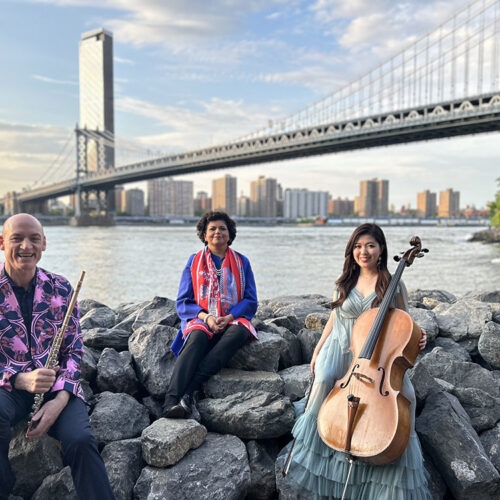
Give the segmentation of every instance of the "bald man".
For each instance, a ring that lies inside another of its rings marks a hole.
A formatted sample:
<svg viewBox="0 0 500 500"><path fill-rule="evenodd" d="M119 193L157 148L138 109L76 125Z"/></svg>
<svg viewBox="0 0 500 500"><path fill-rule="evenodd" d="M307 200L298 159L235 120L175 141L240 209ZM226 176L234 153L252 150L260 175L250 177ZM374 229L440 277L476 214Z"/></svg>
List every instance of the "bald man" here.
<svg viewBox="0 0 500 500"><path fill-rule="evenodd" d="M17 214L5 221L0 238L0 249L4 252L5 262L0 265L0 499L7 498L15 483L15 476L8 459L9 444L11 439L11 427L30 413L35 393L46 394L43 405L33 418L35 424L26 437L30 439L40 438L46 432L61 442L64 463L70 466L76 491L81 500L99 500L114 499L103 462L99 454L96 442L90 431L88 416L79 379L79 370L83 349L82 337L79 325L78 306L73 312L61 345L58 365L54 370L44 368L54 335L61 326L73 292L72 287L65 278L36 267L46 247L46 240L42 226L36 218L28 214Z"/></svg>

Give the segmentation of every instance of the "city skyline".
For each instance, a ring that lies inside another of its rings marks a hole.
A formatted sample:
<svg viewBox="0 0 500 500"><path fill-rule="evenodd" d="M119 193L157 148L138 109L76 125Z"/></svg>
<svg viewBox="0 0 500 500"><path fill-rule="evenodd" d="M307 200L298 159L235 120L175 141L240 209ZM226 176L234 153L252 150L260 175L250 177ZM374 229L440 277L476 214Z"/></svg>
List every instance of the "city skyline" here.
<svg viewBox="0 0 500 500"><path fill-rule="evenodd" d="M0 174L2 179L0 195L36 180L49 168L78 119L78 45L83 32L103 27L113 33L116 110L115 127L117 137L134 141L145 148L167 152L190 149L228 140L253 130L309 104L346 83L436 26L465 2L439 2L336 1L244 2L235 10L225 2L169 2L168 6L148 0L137 6L131 1L110 0L98 3L93 0L0 1L7 27L0 35L3 65L10 68L9 76L1 82L4 99L0 108ZM500 150L499 133L481 135L373 149L185 176L194 182L194 192L207 188L211 179L225 174L236 175L246 186L260 175L284 180L288 188L321 190L326 183L336 196L353 197L362 178L391 178L391 203L415 205L415 193L428 189L438 193L452 185L462 193L462 205L473 204L480 208L494 197ZM24 26L20 37L16 27Z"/></svg>

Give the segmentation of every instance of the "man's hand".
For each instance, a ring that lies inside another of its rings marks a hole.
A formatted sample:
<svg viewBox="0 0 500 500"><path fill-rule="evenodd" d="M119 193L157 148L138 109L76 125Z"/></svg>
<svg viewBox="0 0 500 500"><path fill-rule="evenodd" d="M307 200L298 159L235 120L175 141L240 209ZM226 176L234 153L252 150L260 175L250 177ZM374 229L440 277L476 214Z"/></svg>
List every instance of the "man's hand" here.
<svg viewBox="0 0 500 500"><path fill-rule="evenodd" d="M37 413L32 417L33 426L31 430L26 434L26 438L31 439L37 439L47 432L49 428L53 425L62 411L66 406L70 397L70 393L64 390L58 392L57 396L52 400L45 403Z"/></svg>
<svg viewBox="0 0 500 500"><path fill-rule="evenodd" d="M57 371L59 370L59 366L53 369L41 368L28 372L19 373L16 377L14 385L16 389L23 390L33 393L38 393L43 394L49 391L55 383Z"/></svg>

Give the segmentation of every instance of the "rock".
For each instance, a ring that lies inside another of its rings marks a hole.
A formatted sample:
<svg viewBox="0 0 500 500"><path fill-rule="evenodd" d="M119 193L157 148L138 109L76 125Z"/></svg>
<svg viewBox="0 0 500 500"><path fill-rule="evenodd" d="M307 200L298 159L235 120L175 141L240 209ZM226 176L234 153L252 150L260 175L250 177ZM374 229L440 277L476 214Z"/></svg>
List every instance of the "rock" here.
<svg viewBox="0 0 500 500"><path fill-rule="evenodd" d="M493 368L500 369L500 324L489 322L486 325L479 339L478 348L479 353L484 360Z"/></svg>
<svg viewBox="0 0 500 500"><path fill-rule="evenodd" d="M478 388L470 388L456 387L451 391L459 400L461 404L469 416L473 427L478 432L492 428L500 418L500 397L494 397L488 393Z"/></svg>
<svg viewBox="0 0 500 500"><path fill-rule="evenodd" d="M59 472L49 476L44 479L40 487L36 490L35 494L31 497L31 500L51 500L55 499L74 500L79 500L76 492L71 474L70 466L66 466Z"/></svg>
<svg viewBox="0 0 500 500"><path fill-rule="evenodd" d="M473 234L468 241L472 242L479 241L485 243L500 243L500 228L489 228L491 229L482 230Z"/></svg>
<svg viewBox="0 0 500 500"><path fill-rule="evenodd" d="M139 436L143 429L149 425L149 413L147 409L128 394L104 392L98 396L96 405L90 417L90 425L93 433L99 444L106 444L110 442L132 438Z"/></svg>
<svg viewBox="0 0 500 500"><path fill-rule="evenodd" d="M287 368L291 366L297 365L302 363L302 350L300 342L297 336L285 327L277 327L276 332L284 341L281 348L278 368L281 369Z"/></svg>
<svg viewBox="0 0 500 500"><path fill-rule="evenodd" d="M80 372L81 378L91 383L93 383L95 380L97 372L97 364L100 354L98 351L89 347L85 347L80 366Z"/></svg>
<svg viewBox="0 0 500 500"><path fill-rule="evenodd" d="M309 363L298 366L293 366L285 369L278 372L278 375L284 380L284 394L289 397L292 402L303 398L310 384L311 375Z"/></svg>
<svg viewBox="0 0 500 500"><path fill-rule="evenodd" d="M418 360L413 368L409 370L409 377L414 389L416 398L417 408L420 410L423 406L430 391L438 389L439 385L434 378L429 372L423 363Z"/></svg>
<svg viewBox="0 0 500 500"><path fill-rule="evenodd" d="M114 310L106 306L103 306L89 310L80 320L80 326L82 330L88 329L99 328L103 328L107 329L111 328L115 326L116 320L116 314Z"/></svg>
<svg viewBox="0 0 500 500"><path fill-rule="evenodd" d="M117 500L132 500L133 496L133 489L144 465L142 456L141 439L131 439L111 442L104 447L101 454L107 471L111 487Z"/></svg>
<svg viewBox="0 0 500 500"><path fill-rule="evenodd" d="M10 443L9 454L8 454L11 466L16 475L16 482L12 494L27 498L30 498L46 477L56 473L62 469L63 465L60 450L56 441L46 435L37 440L27 440L25 437L27 426L27 421L23 420L15 426L12 432L13 437Z"/></svg>
<svg viewBox="0 0 500 500"><path fill-rule="evenodd" d="M255 315L254 318L260 320L264 322L266 320L271 318L275 315L274 314L271 308L267 306L263 305L261 307L260 303L259 306Z"/></svg>
<svg viewBox="0 0 500 500"><path fill-rule="evenodd" d="M484 328L486 323L492 320L492 310L490 304L473 300L464 300L460 299L443 312L434 311L436 314L436 319L441 335L449 337L456 341L468 338L479 338Z"/></svg>
<svg viewBox="0 0 500 500"><path fill-rule="evenodd" d="M208 433L204 443L198 448L189 452L180 462L171 467L164 469L149 467L144 468L134 488L134 500L141 500L152 499L171 500L190 499L203 500L239 500L245 497L251 481L250 469L245 446L241 440L234 436L221 435Z"/></svg>
<svg viewBox="0 0 500 500"><path fill-rule="evenodd" d="M228 364L228 367L241 370L248 370L255 371L260 370L278 372L280 353L283 347L284 340L277 334L266 332L259 332L259 340L247 344L237 351Z"/></svg>
<svg viewBox="0 0 500 500"><path fill-rule="evenodd" d="M500 422L495 427L482 433L479 437L486 453L494 466L500 473Z"/></svg>
<svg viewBox="0 0 500 500"><path fill-rule="evenodd" d="M410 290L408 293L408 298L413 301L422 302L424 298L427 298L435 300L439 302L449 303L449 304L453 303L457 300L454 295L446 291L434 289L426 290L416 289L418 290Z"/></svg>
<svg viewBox="0 0 500 500"><path fill-rule="evenodd" d="M420 305L424 306L424 308L432 310L441 304L443 303L432 298L424 297L421 303L416 302L418 303L415 304L420 304L416 307L420 307Z"/></svg>
<svg viewBox="0 0 500 500"><path fill-rule="evenodd" d="M410 307L408 312L412 318L415 323L420 327L425 329L427 333L427 341L431 342L438 336L439 330L435 315L433 311L419 308Z"/></svg>
<svg viewBox="0 0 500 500"><path fill-rule="evenodd" d="M283 307L300 303L304 304L321 305L329 303L329 299L323 295L315 294L307 294L303 295L289 295L279 296L268 300L266 305L271 308L275 312L279 309Z"/></svg>
<svg viewBox="0 0 500 500"><path fill-rule="evenodd" d="M305 328L312 330L322 331L327 323L331 313L327 311L323 312L317 312L311 313L306 317L305 322Z"/></svg>
<svg viewBox="0 0 500 500"><path fill-rule="evenodd" d="M493 291L473 292L469 292L463 295L462 299L468 299L477 300L483 302L496 303L500 303L500 290L491 290Z"/></svg>
<svg viewBox="0 0 500 500"><path fill-rule="evenodd" d="M462 340L457 343L457 344L468 352L470 356L474 356L478 354L477 345L478 347L478 340L480 339L475 338Z"/></svg>
<svg viewBox="0 0 500 500"><path fill-rule="evenodd" d="M432 351L421 358L419 362L425 365L430 374L434 377L442 379L456 387L468 387L481 389L494 397L500 397L500 384L496 381L491 372L480 366L474 363L460 361L456 361L454 357L439 347L435 347Z"/></svg>
<svg viewBox="0 0 500 500"><path fill-rule="evenodd" d="M90 388L90 383L86 380L82 379L81 381L80 379L80 385L82 389L84 396L85 401L90 404L90 401L93 399L94 393L91 387Z"/></svg>
<svg viewBox="0 0 500 500"><path fill-rule="evenodd" d="M87 313L89 310L103 307L107 307L106 305L102 303L95 300L86 298L87 299L84 299L78 300L78 304L79 308L80 318L83 318Z"/></svg>
<svg viewBox="0 0 500 500"><path fill-rule="evenodd" d="M278 327L283 327L285 328L294 334L298 333L302 327L302 325L295 315L288 315L284 316L280 316L269 319L265 321L266 325L272 324Z"/></svg>
<svg viewBox="0 0 500 500"><path fill-rule="evenodd" d="M139 387L138 380L132 365L132 357L128 351L118 352L111 348L105 348L100 357L97 367L97 386L100 392L107 391L121 393L127 393L133 395L137 394Z"/></svg>
<svg viewBox="0 0 500 500"><path fill-rule="evenodd" d="M256 371L251 372L247 371L231 369L222 369L219 373L211 377L204 385L204 392L207 398L223 398L229 395L241 392L254 391L258 390L275 394L283 394L284 388L284 383L281 377L277 374L272 372Z"/></svg>
<svg viewBox="0 0 500 500"><path fill-rule="evenodd" d="M125 330L115 328L110 329L100 328L94 328L83 331L83 339L85 346L86 346L101 350L107 347L111 347L118 351L127 350L128 344L128 339L130 335L130 332Z"/></svg>
<svg viewBox="0 0 500 500"><path fill-rule="evenodd" d="M266 439L279 437L290 431L294 422L294 412L289 398L280 395L259 391L249 391L245 393L237 393L221 399L204 399L198 403L198 408L201 414L203 423L209 431L222 433L233 434L244 439Z"/></svg>
<svg viewBox="0 0 500 500"><path fill-rule="evenodd" d="M132 326L134 331L142 327L147 326L149 327L154 324L169 326L174 327L179 320L177 314L175 301L162 297L157 296L137 312L136 318Z"/></svg>
<svg viewBox="0 0 500 500"><path fill-rule="evenodd" d="M455 498L460 499L472 498L477 499L493 498L500 490L500 476L489 460L476 433L470 424L470 420L458 401L453 395L439 391L434 391L428 395L424 408L416 421L416 428L424 448L431 457L434 464L452 492Z"/></svg>
<svg viewBox="0 0 500 500"><path fill-rule="evenodd" d="M302 354L302 359L304 363L310 363L315 348L321 336L321 332L317 331L311 330L304 328L299 332L298 337L301 344Z"/></svg>
<svg viewBox="0 0 500 500"><path fill-rule="evenodd" d="M116 315L116 319L117 323L121 323L124 319L128 317L138 313L138 311L151 302L149 301L141 301L139 302L132 302L122 303L118 305L115 309ZM135 316L134 319L135 322Z"/></svg>
<svg viewBox="0 0 500 500"><path fill-rule="evenodd" d="M175 361L175 356L169 348L178 331L173 327L161 325L152 325L137 329L131 336L129 340L129 350L133 358L136 365L136 370L140 381L151 395L158 398L162 398L164 396L173 368Z"/></svg>
<svg viewBox="0 0 500 500"><path fill-rule="evenodd" d="M493 309L492 316L492 320L496 323L500 323L500 308L496 308L498 309Z"/></svg>
<svg viewBox="0 0 500 500"><path fill-rule="evenodd" d="M203 442L207 434L206 428L194 420L190 419L173 419L161 418L142 431L141 435L142 455L147 464L156 467L166 467L175 464L181 460L190 449L198 448Z"/></svg>
<svg viewBox="0 0 500 500"><path fill-rule="evenodd" d="M437 337L434 342L435 347L440 347L448 353L452 355L456 360L460 361L471 362L471 358L469 353L467 349L462 345L447 337Z"/></svg>
<svg viewBox="0 0 500 500"><path fill-rule="evenodd" d="M275 316L295 316L298 320L300 322L300 326L303 327L307 316L312 313L324 313L326 309L322 306L309 301L305 301L303 302L293 303L274 310Z"/></svg>
<svg viewBox="0 0 500 500"><path fill-rule="evenodd" d="M151 420L156 420L162 417L163 408L162 407L162 402L150 396L146 396L148 397L143 398L142 403L148 410L150 414Z"/></svg>
<svg viewBox="0 0 500 500"><path fill-rule="evenodd" d="M429 456L424 453L424 466L428 473L428 488L430 492L432 500L443 500L447 491L447 487L445 482L432 462Z"/></svg>
<svg viewBox="0 0 500 500"><path fill-rule="evenodd" d="M268 453L265 447L257 441L250 441L246 444L251 474L251 483L246 498L250 500L270 500L275 498L276 490L276 485L274 467L274 461Z"/></svg>

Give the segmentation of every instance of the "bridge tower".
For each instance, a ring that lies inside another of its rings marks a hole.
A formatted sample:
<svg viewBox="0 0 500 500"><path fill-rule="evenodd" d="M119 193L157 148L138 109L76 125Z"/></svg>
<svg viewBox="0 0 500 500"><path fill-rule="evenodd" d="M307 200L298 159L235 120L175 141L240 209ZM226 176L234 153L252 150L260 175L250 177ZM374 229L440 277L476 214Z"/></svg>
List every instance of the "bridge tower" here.
<svg viewBox="0 0 500 500"><path fill-rule="evenodd" d="M75 213L77 224L87 224L91 213L95 214L100 221L96 221L93 216L93 222L103 223L112 222L112 212L114 208L114 188L90 192L81 190L79 180L87 174L115 168L114 135L114 102L113 79L113 44L112 33L101 28L83 33L79 46L80 124L75 128L76 140L77 170L77 190L75 194Z"/></svg>

